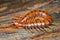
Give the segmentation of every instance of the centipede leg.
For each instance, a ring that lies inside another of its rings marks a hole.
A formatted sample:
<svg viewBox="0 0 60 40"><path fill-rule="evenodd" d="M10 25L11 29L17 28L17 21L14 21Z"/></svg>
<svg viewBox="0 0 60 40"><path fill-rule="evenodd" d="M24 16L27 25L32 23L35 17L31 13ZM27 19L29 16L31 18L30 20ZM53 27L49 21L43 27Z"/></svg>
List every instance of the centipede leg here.
<svg viewBox="0 0 60 40"><path fill-rule="evenodd" d="M51 29L51 26L45 25L45 28L47 28Z"/></svg>
<svg viewBox="0 0 60 40"><path fill-rule="evenodd" d="M39 31L38 27L36 26L33 27L38 31Z"/></svg>
<svg viewBox="0 0 60 40"><path fill-rule="evenodd" d="M26 30L28 30L28 27L26 26L23 28Z"/></svg>
<svg viewBox="0 0 60 40"><path fill-rule="evenodd" d="M39 29L39 26L37 26L38 30L41 30L42 31L40 27Z"/></svg>
<svg viewBox="0 0 60 40"><path fill-rule="evenodd" d="M32 32L34 30L34 26L31 26Z"/></svg>
<svg viewBox="0 0 60 40"><path fill-rule="evenodd" d="M51 29L51 26L48 26L49 29Z"/></svg>
<svg viewBox="0 0 60 40"><path fill-rule="evenodd" d="M44 27L46 26L41 24L41 28L46 32L47 32L47 29Z"/></svg>
<svg viewBox="0 0 60 40"><path fill-rule="evenodd" d="M25 29L31 31L32 33L32 29L27 26L26 25Z"/></svg>
<svg viewBox="0 0 60 40"><path fill-rule="evenodd" d="M40 31L40 27L39 29L37 23L35 27L37 31ZM38 22L37 20L36 23Z"/></svg>
<svg viewBox="0 0 60 40"><path fill-rule="evenodd" d="M36 25L36 30L39 31L38 27Z"/></svg>
<svg viewBox="0 0 60 40"><path fill-rule="evenodd" d="M37 26L38 29L42 31L44 30L39 26Z"/></svg>
<svg viewBox="0 0 60 40"><path fill-rule="evenodd" d="M47 25L46 25L50 30L52 27Z"/></svg>
<svg viewBox="0 0 60 40"><path fill-rule="evenodd" d="M31 28L28 29L32 32L33 32L33 29Z"/></svg>
<svg viewBox="0 0 60 40"><path fill-rule="evenodd" d="M46 32L48 32L46 28L42 27L42 29Z"/></svg>

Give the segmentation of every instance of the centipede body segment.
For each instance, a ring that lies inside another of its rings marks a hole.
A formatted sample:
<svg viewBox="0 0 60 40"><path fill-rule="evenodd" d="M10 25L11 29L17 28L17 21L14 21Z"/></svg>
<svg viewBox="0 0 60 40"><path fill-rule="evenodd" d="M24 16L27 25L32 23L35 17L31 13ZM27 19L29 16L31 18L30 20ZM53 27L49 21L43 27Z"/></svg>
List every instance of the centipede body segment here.
<svg viewBox="0 0 60 40"><path fill-rule="evenodd" d="M30 12L25 15L21 18L17 18L20 19L15 21L17 22L13 22L15 23L13 24L19 28L23 28L28 29L32 31L33 31L33 29L39 30L47 28L49 28L49 27L53 22L52 16L48 13L46 11L38 10L34 10Z"/></svg>

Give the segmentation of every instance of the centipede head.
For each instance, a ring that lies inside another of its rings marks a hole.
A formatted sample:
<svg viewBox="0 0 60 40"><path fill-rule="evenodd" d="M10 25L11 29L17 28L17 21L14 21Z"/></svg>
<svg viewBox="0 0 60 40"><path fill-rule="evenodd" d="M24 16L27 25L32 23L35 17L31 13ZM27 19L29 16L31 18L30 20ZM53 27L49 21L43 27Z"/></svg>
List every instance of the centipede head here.
<svg viewBox="0 0 60 40"><path fill-rule="evenodd" d="M22 16L16 16L11 19L15 20L12 22L14 26L16 26L18 28L22 28L22 25L19 23L22 18Z"/></svg>

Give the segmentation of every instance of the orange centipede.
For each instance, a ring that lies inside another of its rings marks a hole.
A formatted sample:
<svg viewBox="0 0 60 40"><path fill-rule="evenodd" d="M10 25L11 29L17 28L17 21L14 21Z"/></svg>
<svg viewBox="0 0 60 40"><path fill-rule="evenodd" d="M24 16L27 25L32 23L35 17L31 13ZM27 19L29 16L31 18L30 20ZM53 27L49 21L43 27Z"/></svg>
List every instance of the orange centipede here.
<svg viewBox="0 0 60 40"><path fill-rule="evenodd" d="M35 10L33 11L32 11L28 13L21 18L20 18L18 22L17 19L15 23L14 21L14 25L18 27L18 28L22 28L29 29L31 32L34 28L35 29L37 30L43 28L41 29L48 28L48 26L50 26L53 22L52 16L50 14L45 11L39 10Z"/></svg>
<svg viewBox="0 0 60 40"><path fill-rule="evenodd" d="M33 29L39 30L47 28L49 28L50 24L51 26L53 22L53 19L51 15L45 11L39 10L34 10L30 12L29 12L25 15L21 17L16 19L15 17L16 21L13 22L13 26L12 27L8 27L0 28L0 32L7 32L14 31L14 30L23 28L27 30L28 29L31 31L33 31Z"/></svg>

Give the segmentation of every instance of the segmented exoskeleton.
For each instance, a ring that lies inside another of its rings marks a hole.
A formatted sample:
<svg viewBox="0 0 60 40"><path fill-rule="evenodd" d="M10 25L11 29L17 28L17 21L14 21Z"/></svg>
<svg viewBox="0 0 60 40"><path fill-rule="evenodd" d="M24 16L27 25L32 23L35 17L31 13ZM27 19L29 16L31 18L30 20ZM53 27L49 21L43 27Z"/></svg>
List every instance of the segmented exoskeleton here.
<svg viewBox="0 0 60 40"><path fill-rule="evenodd" d="M28 29L32 31L33 29L40 30L46 28L50 28L47 26L50 26L53 22L52 16L48 13L44 11L40 10L36 10L32 11L28 13L21 18L18 18L19 20L20 21L16 20L16 22L13 22L15 23L13 24L19 28L23 28Z"/></svg>

